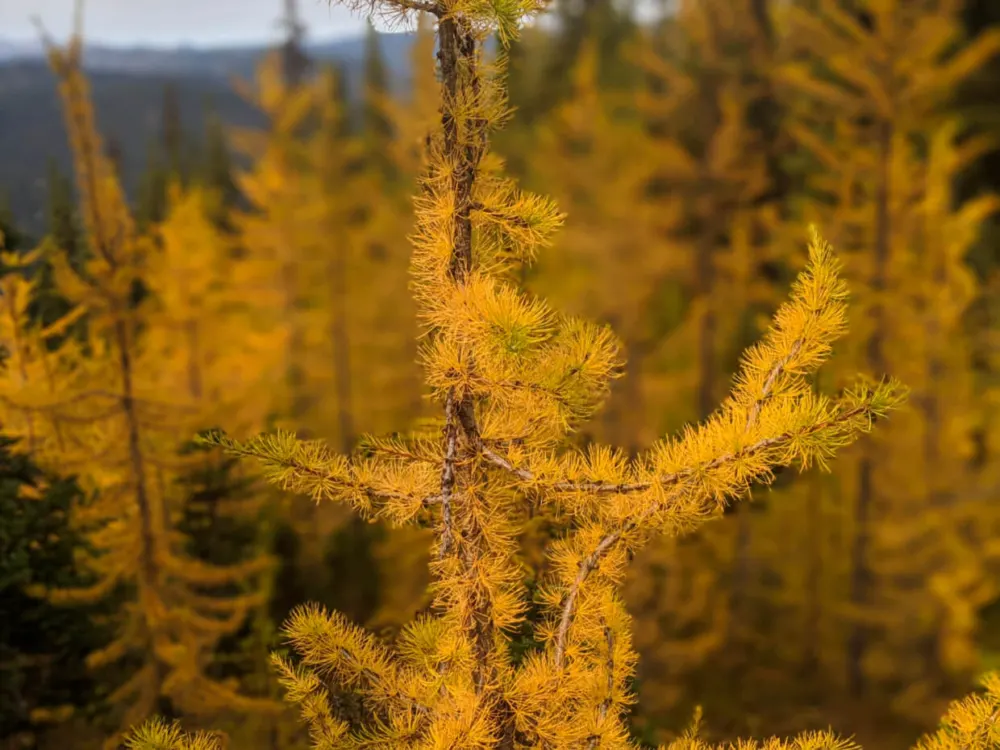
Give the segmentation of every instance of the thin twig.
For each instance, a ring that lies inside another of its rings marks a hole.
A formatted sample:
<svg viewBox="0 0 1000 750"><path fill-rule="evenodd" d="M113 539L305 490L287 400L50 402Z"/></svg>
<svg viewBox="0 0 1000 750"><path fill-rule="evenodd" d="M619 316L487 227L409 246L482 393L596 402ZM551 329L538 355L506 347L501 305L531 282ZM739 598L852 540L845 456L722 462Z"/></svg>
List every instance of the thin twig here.
<svg viewBox="0 0 1000 750"><path fill-rule="evenodd" d="M760 397L755 402L750 413L745 427L745 431L749 431L756 421L764 404L770 396L770 392L778 378L783 372L788 363L795 357L803 345L804 340L804 336L796 340L787 356L778 361L770 371L764 383Z"/></svg>
<svg viewBox="0 0 1000 750"><path fill-rule="evenodd" d="M446 451L442 466L441 481L442 530L439 551L439 558L443 558L450 550L453 540L451 499L455 483L455 466L458 437L458 425L455 419L455 407L454 388L448 392L445 407L445 425L444 430L446 445Z"/></svg>

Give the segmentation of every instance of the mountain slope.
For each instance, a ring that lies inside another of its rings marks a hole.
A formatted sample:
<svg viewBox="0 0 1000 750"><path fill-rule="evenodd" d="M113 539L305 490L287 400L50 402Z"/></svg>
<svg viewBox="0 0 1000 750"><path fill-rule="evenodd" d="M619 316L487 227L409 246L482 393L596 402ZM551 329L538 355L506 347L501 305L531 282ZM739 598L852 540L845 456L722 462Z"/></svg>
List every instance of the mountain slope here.
<svg viewBox="0 0 1000 750"><path fill-rule="evenodd" d="M232 91L230 77L250 78L264 48L150 50L91 47L84 52L101 133L116 140L122 154L123 175L128 191L134 197L150 145L158 137L164 87L169 83L175 87L185 131L198 137L210 108L227 124L243 125L262 122L255 112ZM18 225L36 236L44 230L45 178L50 157L68 174L71 162L53 77L39 55L22 52L5 60L0 43L0 192L6 193ZM356 95L362 73L364 40L355 38L310 46L308 52L318 62L335 62L344 66L350 94ZM379 42L395 87L405 88L412 34L380 34Z"/></svg>

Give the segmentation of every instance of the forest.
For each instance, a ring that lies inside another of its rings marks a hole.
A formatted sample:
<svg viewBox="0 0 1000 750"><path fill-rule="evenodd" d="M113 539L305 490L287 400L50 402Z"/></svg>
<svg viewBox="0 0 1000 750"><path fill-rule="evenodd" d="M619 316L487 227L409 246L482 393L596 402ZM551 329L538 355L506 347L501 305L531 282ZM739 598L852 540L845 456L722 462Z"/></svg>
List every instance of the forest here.
<svg viewBox="0 0 1000 750"><path fill-rule="evenodd" d="M44 236L29 236L9 211L0 215L0 750L329 750L340 749L981 750L1000 747L1000 4L992 0L673 0L650 14L614 0L345 0L355 13L413 33L407 86L393 85L371 25L357 91L337 64L309 58L293 0L285 2L287 39L231 88L258 115L256 126L208 119L193 151L169 93L137 194L125 190L115 139L100 129L82 56L82 19L68 41L43 34L73 170L48 169Z"/></svg>

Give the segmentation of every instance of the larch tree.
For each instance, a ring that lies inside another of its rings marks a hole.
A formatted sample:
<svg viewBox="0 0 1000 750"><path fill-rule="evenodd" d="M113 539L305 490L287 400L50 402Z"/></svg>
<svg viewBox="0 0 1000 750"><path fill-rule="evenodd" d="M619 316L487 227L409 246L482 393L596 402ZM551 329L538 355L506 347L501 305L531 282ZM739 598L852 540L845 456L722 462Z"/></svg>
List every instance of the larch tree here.
<svg viewBox="0 0 1000 750"><path fill-rule="evenodd" d="M378 205L380 212L388 221L378 224L390 234L383 240L387 257L393 258L392 270L407 272L409 256L407 238L414 228L410 197L416 189L423 170L426 140L437 118L438 84L435 67L435 36L431 16L421 12L416 19L414 38L411 48L407 87L401 87L405 95L398 94L380 100L394 136L388 144L394 171L400 180L392 201L382 200ZM368 624L375 633L396 632L428 604L430 578L428 568L432 529L410 525L380 530L371 549L378 571L379 602ZM425 413L421 375L417 362L416 313L411 296L393 281L391 285L395 296L390 306L403 316L402 329L411 337L407 342L397 340L397 356L409 354L411 366L402 372L415 379L405 385L405 391L411 400L411 408L394 416L397 420L402 416L411 423L396 421L396 427L402 432L421 429L420 419ZM407 257L403 265L397 265L395 261L403 254Z"/></svg>
<svg viewBox="0 0 1000 750"><path fill-rule="evenodd" d="M759 320L775 301L776 286L764 268L800 264L800 257L785 258L798 242L787 240L771 156L774 149L760 114L769 103L769 77L773 48L769 7L751 0L684 1L642 37L636 56L645 78L636 101L650 140L645 168L645 201L659 219L655 251L672 258L675 316L682 316L659 349L660 371L679 370L680 376L657 378L674 398L673 420L703 419L710 413L735 368L739 352L758 335ZM670 598L633 600L633 611L671 624L657 638L655 625L637 631L651 640L640 642L648 670L642 697L665 709L683 669L694 669L715 651L729 663L712 670L741 669L753 652L750 644L761 597L755 547L760 542L753 530L759 516L749 503L734 507L735 522L715 525L666 549L654 545L640 563L645 575L662 576L667 592L691 592L684 603ZM705 609L699 617L692 608L699 601ZM727 317L723 311L736 309L741 314ZM673 655L684 650L683 660Z"/></svg>
<svg viewBox="0 0 1000 750"><path fill-rule="evenodd" d="M268 131L236 130L236 146L254 158L251 168L237 177L240 190L251 205L235 219L246 255L244 287L283 343L277 355L288 376L271 401L275 418L335 443L341 451L350 451L365 431L384 432L412 420L421 405L413 342L416 326L414 307L399 300L406 297L406 257L400 252L408 227L401 222L401 200L376 198L396 190L368 156L371 145L349 128L347 102L339 76L330 68L290 89L281 75L276 56L262 62L255 88L245 92L271 120ZM345 580L327 586L330 546L361 535L355 525L345 535L338 532L348 515L335 506L295 508L290 509L290 519L298 534L298 562L310 569L309 580L317 592L327 588L334 601L370 601L367 584ZM369 107L383 106L384 96L376 91L369 96ZM393 161L397 150L386 147L387 161ZM362 616L367 604L353 613Z"/></svg>
<svg viewBox="0 0 1000 750"><path fill-rule="evenodd" d="M904 714L923 718L953 692L952 680L975 672L973 612L991 595L983 559L997 515L977 489L970 461L977 418L970 375L972 364L963 319L976 294L974 278L965 258L985 217L996 210L996 199L986 197L960 205L951 191L960 169L984 147L978 139L960 139L943 106L953 90L1000 50L1000 34L987 34L959 47L961 0L859 2L848 12L838 2L821 1L791 7L785 19L786 62L775 75L793 116L786 127L818 165L802 213L825 223L844 251L847 276L858 290L862 320L845 342L843 379L852 367L891 368L914 385L914 405L880 441L849 456L838 471L839 502L851 504L843 512L846 546L830 559L848 560L845 600L837 608L848 631L844 634L845 684L852 696L877 687Z"/></svg>
<svg viewBox="0 0 1000 750"><path fill-rule="evenodd" d="M283 340L283 353L279 355L286 374L281 388L273 382L272 406L275 412L284 417L298 418L304 416L310 403L304 380L303 345L305 335L303 313L307 309L309 283L315 275L313 264L306 268L314 244L310 236L316 222L303 221L303 206L307 198L305 172L308 161L301 133L314 107L312 92L308 86L289 87L283 74L282 57L273 53L260 61L254 83L237 82L237 91L265 115L269 121L266 129L232 129L232 141L236 151L253 160L250 169L236 173L236 186L250 205L233 217L246 258L242 283L246 292L257 298L262 314L270 312L275 335Z"/></svg>
<svg viewBox="0 0 1000 750"><path fill-rule="evenodd" d="M285 630L301 661L275 656L292 701L300 704L316 747L632 747L622 715L633 699L628 687L636 663L619 586L631 555L655 534L678 534L696 527L782 466L822 464L899 404L903 390L893 381L856 384L834 399L816 395L807 382L845 328L846 294L831 248L814 235L808 264L762 342L747 351L731 394L707 420L631 459L609 445L566 451L566 437L598 408L620 366L617 341L609 328L562 315L511 283L512 273L547 245L563 219L553 201L518 190L489 152L489 133L507 116L499 67L483 63L482 42L495 30L504 44L516 35L522 18L539 10L535 0L509 0L485 5L456 0L427 4L406 1L357 6L398 18L417 8L436 15L441 85L440 121L431 135L413 235L413 289L425 331L421 358L433 399L442 411L439 437L370 439L364 451L347 457L283 431L241 442L217 433L209 442L258 461L273 481L320 501L343 500L366 518L400 524L424 521L434 526L434 607L404 630L391 650L338 614L305 605L292 615ZM510 640L527 606L517 538L529 511L563 519L568 530L545 549L549 568L536 602L544 614L535 634L538 645L514 661ZM209 745L154 724L135 737L136 747ZM338 711L344 692L357 695L361 716L350 720ZM812 747L837 746L829 736Z"/></svg>
<svg viewBox="0 0 1000 750"><path fill-rule="evenodd" d="M551 193L568 216L566 226L529 274L528 287L574 314L588 314L610 325L621 338L633 375L613 389L612 396L594 429L596 438L615 442L634 452L651 444L660 426L640 422L640 415L666 412L671 405L665 394L680 391L676 382L663 384L670 376L649 364L671 331L667 307L671 301L680 306L678 284L670 284L684 272L673 253L656 239L663 226L678 216L646 200L647 165L654 157L650 141L644 137L643 124L623 111L627 99L622 91L603 93L598 87L598 52L594 38L583 41L572 73L570 94L537 127L532 140L535 158L531 159L530 181Z"/></svg>
<svg viewBox="0 0 1000 750"><path fill-rule="evenodd" d="M275 703L239 695L232 685L210 679L203 670L217 640L240 627L256 598L245 588L271 564L261 556L229 566L212 566L190 558L174 524L181 499L173 480L186 464L176 450L204 418L192 401L163 388L163 364L149 335L151 297L149 272L157 252L154 244L137 232L113 166L104 153L95 125L86 80L80 68L81 39L77 32L65 49L47 40L50 62L57 78L74 159L84 232L90 255L77 269L62 254L53 258L57 290L72 305L70 314L43 329L26 318L28 288L12 294L4 311L4 327L18 348L18 364L6 372L3 387L3 422L6 433L22 439L42 468L76 472L87 499L72 509L73 526L87 539L78 562L95 577L88 587L38 591L56 603L96 603L117 592L125 592L114 639L88 656L92 668L115 666L124 679L106 699L127 726L162 709L164 698L180 712L203 715L232 708L275 711ZM86 340L67 338L54 350L45 341L61 333L79 316L86 315Z"/></svg>

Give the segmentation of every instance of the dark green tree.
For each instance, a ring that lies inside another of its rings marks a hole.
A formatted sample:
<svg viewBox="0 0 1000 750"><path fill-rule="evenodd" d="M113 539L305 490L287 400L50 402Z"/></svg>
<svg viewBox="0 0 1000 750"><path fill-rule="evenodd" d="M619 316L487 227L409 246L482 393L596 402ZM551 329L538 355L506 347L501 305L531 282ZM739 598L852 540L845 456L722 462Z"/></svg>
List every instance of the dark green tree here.
<svg viewBox="0 0 1000 750"><path fill-rule="evenodd" d="M53 274L53 257L57 254L67 258L71 266L78 271L82 268L87 253L77 216L72 182L59 168L54 159L49 159L47 171L48 198L46 211L47 223L43 253L34 272L39 275L36 294L29 308L32 317L45 325L50 325L69 312L69 304L56 290ZM81 318L72 325L66 334L81 336L84 330L85 319ZM52 345L58 345L60 338L52 340Z"/></svg>
<svg viewBox="0 0 1000 750"><path fill-rule="evenodd" d="M163 220L166 210L168 185L172 174L177 174L169 164L164 164L160 151L155 143L151 143L148 150L147 163L140 182L136 209L136 221L141 230L146 231L151 226Z"/></svg>
<svg viewBox="0 0 1000 750"><path fill-rule="evenodd" d="M167 167L171 173L184 177L186 172L183 157L183 149L185 138L176 86L172 81L164 84L161 112L160 140L167 163Z"/></svg>
<svg viewBox="0 0 1000 750"><path fill-rule="evenodd" d="M390 183L394 182L397 176L395 167L390 157L393 134L393 126L386 107L390 93L388 72L379 41L379 35L370 21L366 28L364 60L362 115L361 123L366 162L372 166L380 177ZM344 77L340 74L338 83L341 97L345 97Z"/></svg>
<svg viewBox="0 0 1000 750"><path fill-rule="evenodd" d="M230 209L240 204L239 190L236 185L232 158L221 119L214 111L210 111L205 123L202 151L202 155L198 162L201 166L197 178L215 194L216 202L211 208L213 222L221 228L228 230L230 226L228 216Z"/></svg>
<svg viewBox="0 0 1000 750"><path fill-rule="evenodd" d="M30 248L31 241L17 226L9 204L9 197L5 191L0 191L0 231L4 239L3 245L7 251L23 251Z"/></svg>
<svg viewBox="0 0 1000 750"><path fill-rule="evenodd" d="M0 746L17 738L30 742L37 727L32 720L41 711L58 714L92 710L97 688L85 665L85 656L105 639L86 612L60 607L27 593L33 587L75 587L86 583L74 569L74 551L81 542L68 523L70 506L81 501L81 492L72 479L46 477L27 457L17 452L15 441L0 436L0 570L0 692Z"/></svg>
<svg viewBox="0 0 1000 750"><path fill-rule="evenodd" d="M62 172L54 159L49 159L47 177L48 196L46 236L50 238L58 249L65 253L74 269L79 269L84 258L85 248L76 211L74 194L72 182L68 176Z"/></svg>
<svg viewBox="0 0 1000 750"><path fill-rule="evenodd" d="M511 85L515 103L519 105L519 119L524 125L546 114L569 95L571 81L566 71L572 70L578 59L585 39L595 39L598 52L598 83L603 90L628 88L636 83L638 72L628 53L628 44L638 29L633 0L557 0L552 11L557 27L545 41L544 50L532 50L530 65L542 65L541 74L530 76L533 82L532 91L523 90L524 70L519 81L516 71ZM520 53L516 42L511 52L513 60L512 72L518 70Z"/></svg>
<svg viewBox="0 0 1000 750"><path fill-rule="evenodd" d="M968 124L971 134L992 139L994 147L976 159L962 175L959 186L959 197L964 200L983 193L1000 193L1000 118L1000 55L987 62L956 91L955 108ZM1000 217L994 215L985 221L978 242L970 255L970 260L983 279L1000 270ZM1000 5L992 0L966 0L963 17L966 34L971 39L1000 28Z"/></svg>
<svg viewBox="0 0 1000 750"><path fill-rule="evenodd" d="M257 554L270 539L266 529L265 508L261 493L254 488L255 481L232 457L220 456L218 451L193 441L182 447L182 455L203 457L179 480L187 498L178 527L188 540L188 554L194 559L216 566L236 565ZM240 629L221 639L216 649L215 661L209 668L209 674L217 678L246 678L249 673L264 669L256 654L245 648L257 619L253 609ZM267 613L269 589L243 590L233 583L225 593L232 597L249 596L257 600L256 614Z"/></svg>
<svg viewBox="0 0 1000 750"><path fill-rule="evenodd" d="M291 87L296 86L302 82L308 73L311 66L311 61L304 51L305 27L301 22L299 17L297 0L284 0L284 15L280 23L285 32L285 39L280 47L283 70L286 82Z"/></svg>

